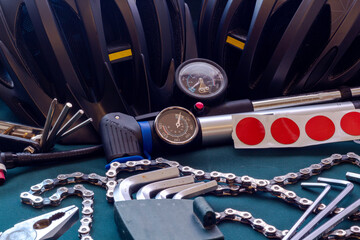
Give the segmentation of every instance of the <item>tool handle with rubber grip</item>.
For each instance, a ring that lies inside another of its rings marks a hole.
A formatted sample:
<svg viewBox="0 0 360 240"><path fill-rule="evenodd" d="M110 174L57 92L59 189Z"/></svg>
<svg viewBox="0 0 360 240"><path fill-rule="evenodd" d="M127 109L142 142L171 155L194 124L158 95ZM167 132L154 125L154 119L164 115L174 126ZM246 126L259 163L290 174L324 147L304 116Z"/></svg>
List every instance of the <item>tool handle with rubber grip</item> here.
<svg viewBox="0 0 360 240"><path fill-rule="evenodd" d="M141 129L138 123L134 117L125 114L119 113L110 113L103 117L100 123L100 131L104 149L105 154L108 161L109 162L114 159L129 156L139 155L143 155L142 146L142 138Z"/></svg>

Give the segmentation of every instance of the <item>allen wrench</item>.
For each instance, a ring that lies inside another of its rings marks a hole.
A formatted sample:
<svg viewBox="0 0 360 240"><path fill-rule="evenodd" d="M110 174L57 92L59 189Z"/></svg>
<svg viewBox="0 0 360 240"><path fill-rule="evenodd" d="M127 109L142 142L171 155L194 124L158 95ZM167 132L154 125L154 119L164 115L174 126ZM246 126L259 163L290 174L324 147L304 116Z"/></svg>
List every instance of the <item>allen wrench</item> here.
<svg viewBox="0 0 360 240"><path fill-rule="evenodd" d="M155 182L144 186L137 192L136 197L137 200L144 199L150 199L153 197L159 192L165 189L183 185L188 184L194 183L195 180L193 176L189 174L189 176L180 177L161 181Z"/></svg>
<svg viewBox="0 0 360 240"><path fill-rule="evenodd" d="M166 168L149 172L138 174L127 178L121 181L122 182L118 184L118 191L116 195L114 193L114 198L115 202L128 200L132 200L131 196L134 192L138 191L141 187L147 184L159 181L173 178L178 177L180 176L180 172L178 168L176 167L168 167L170 168Z"/></svg>
<svg viewBox="0 0 360 240"><path fill-rule="evenodd" d="M345 186L345 187L335 199L331 202L319 213L306 225L296 234L290 239L293 240L299 240L304 238L308 233L312 231L315 226L325 217L333 211L339 203L342 200L351 192L354 186L351 182L343 180L319 177L317 182L323 182L335 185Z"/></svg>
<svg viewBox="0 0 360 240"><path fill-rule="evenodd" d="M90 118L82 122L70 129L71 126L84 115L84 111L80 109L69 121L65 121L68 114L72 107L72 103L65 103L59 115L56 119L54 124L52 127L52 123L54 119L55 113L58 103L56 97L51 103L48 112L47 116L41 136L40 141L40 146L43 152L48 150L53 147L56 143L58 141L64 137L74 132L88 124L92 122L92 119Z"/></svg>
<svg viewBox="0 0 360 240"><path fill-rule="evenodd" d="M353 203L346 208L341 212L333 217L318 228L315 230L310 234L304 238L302 239L305 240L314 240L319 239L324 235L331 231L334 227L344 220L344 219L353 214L359 209L360 205L360 199L359 199Z"/></svg>
<svg viewBox="0 0 360 240"><path fill-rule="evenodd" d="M351 181L355 182L360 183L360 174L355 173L351 172L347 172L346 174L346 178L350 181Z"/></svg>
<svg viewBox="0 0 360 240"><path fill-rule="evenodd" d="M218 185L217 181L213 180L208 182L203 182L202 184L188 188L177 193L177 195L176 193L172 199L187 199L191 198L196 197L203 194L214 191L217 189Z"/></svg>
<svg viewBox="0 0 360 240"><path fill-rule="evenodd" d="M163 190L156 195L155 199L166 199L171 198L177 193L189 188L200 185L204 182L194 182L196 183L187 184L174 187Z"/></svg>
<svg viewBox="0 0 360 240"><path fill-rule="evenodd" d="M316 199L308 208L305 212L298 220L288 232L282 239L283 240L289 240L293 236L300 226L308 217L318 206L320 203L320 202L330 190L331 188L331 186L329 184L325 183L302 183L301 186L305 188L310 187L317 187L315 188L323 187L324 189L321 193Z"/></svg>

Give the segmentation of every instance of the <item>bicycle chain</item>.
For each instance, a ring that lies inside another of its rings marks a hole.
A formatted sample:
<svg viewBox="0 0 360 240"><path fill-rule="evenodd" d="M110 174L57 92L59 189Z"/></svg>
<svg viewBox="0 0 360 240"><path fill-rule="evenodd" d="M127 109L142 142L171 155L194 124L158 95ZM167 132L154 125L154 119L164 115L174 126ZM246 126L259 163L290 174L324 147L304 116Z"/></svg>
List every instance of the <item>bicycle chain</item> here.
<svg viewBox="0 0 360 240"><path fill-rule="evenodd" d="M209 172L180 165L177 161L172 161L162 158L151 160L130 161L123 163L114 162L110 164L110 168L106 173L106 178L95 173L87 174L79 172L68 174L60 174L54 179L47 179L42 182L31 187L30 191L22 193L20 197L23 203L32 205L34 207L39 208L50 205L57 207L66 196L76 195L83 198L83 216L81 220L81 225L79 229L79 237L84 240L91 240L90 232L91 228L93 208L93 192L85 189L82 185L76 185L72 188L59 188L57 192L48 198L43 198L39 196L45 192L52 189L57 186L75 183L88 183L106 188L106 198L108 202L114 202L114 190L116 186L118 173L125 171L130 172L148 170L155 168L164 168L174 166L178 167L180 171L183 175L193 175L197 181L202 181L215 180L219 183L218 188L212 193L217 196L236 196L244 192L248 193L263 192L267 192L282 199L286 202L293 204L304 210L312 204L311 200L305 198L301 198L293 191L286 190L283 186L296 183L300 180L309 178L319 174L323 171L341 163L350 163L360 166L360 157L354 153L347 153L346 155L334 154L327 158L321 160L321 162L302 169L295 173L291 173L281 176L277 176L270 180L262 179L256 179L249 176L237 176L232 173L223 173L215 171ZM231 210L237 213L246 213L245 216L230 214L228 209L221 213L217 213L218 221L229 220L237 221L249 224L256 230L263 233L268 238L281 238L285 232L278 230L273 226L266 224L263 220L253 218L250 213ZM355 230L360 230L358 226L354 226L350 229L346 230L339 229L330 234L328 239L333 239L332 236L336 236L336 239L347 239L360 234ZM350 216L351 220L360 220L360 211ZM320 211L326 207L324 204L320 204L316 211ZM333 211L334 214L341 212L344 208L338 208ZM92 197L85 196L91 192L92 192ZM86 214L88 210L92 214Z"/></svg>
<svg viewBox="0 0 360 240"><path fill-rule="evenodd" d="M251 226L255 230L261 233L266 237L272 239L282 239L288 232L288 230L280 230L273 226L268 224L263 220L259 218L255 218L250 212L234 210L234 209L229 208L222 212L216 212L216 219L218 224L224 221L229 221L240 222ZM360 239L360 226L353 225L350 229L343 230L345 229L338 229L333 231L322 237L322 239L326 239L331 240L335 239L339 240L352 239Z"/></svg>
<svg viewBox="0 0 360 240"><path fill-rule="evenodd" d="M107 178L94 173L86 174L80 172L76 172L71 174L60 174L54 179L47 179L38 184L34 185L30 188L30 191L21 193L20 196L22 203L29 204L36 208L41 208L47 206L56 206L60 205L62 200L69 196L78 196L82 198L82 211L81 224L78 230L80 240L90 240L94 239L90 235L92 224L94 208L93 207L94 192L85 188L82 184L77 184L72 187L61 187L57 189L56 193L47 198L44 198L39 195L58 186L74 183L80 183L85 182L106 188Z"/></svg>

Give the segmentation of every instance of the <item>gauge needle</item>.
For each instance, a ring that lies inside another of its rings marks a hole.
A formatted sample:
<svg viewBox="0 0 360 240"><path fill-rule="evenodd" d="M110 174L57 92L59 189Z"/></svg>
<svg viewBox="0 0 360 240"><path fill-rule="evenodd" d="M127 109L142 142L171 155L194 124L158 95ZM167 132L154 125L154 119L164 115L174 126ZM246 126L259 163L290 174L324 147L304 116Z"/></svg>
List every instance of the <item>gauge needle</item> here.
<svg viewBox="0 0 360 240"><path fill-rule="evenodd" d="M195 92L195 87L200 84L199 80L197 83L193 85L190 89L193 89Z"/></svg>
<svg viewBox="0 0 360 240"><path fill-rule="evenodd" d="M177 122L176 123L176 127L179 128L180 127L180 123L181 113L181 111L178 116Z"/></svg>
<svg viewBox="0 0 360 240"><path fill-rule="evenodd" d="M200 86L200 88L205 88L206 86L204 82L203 78L199 78Z"/></svg>

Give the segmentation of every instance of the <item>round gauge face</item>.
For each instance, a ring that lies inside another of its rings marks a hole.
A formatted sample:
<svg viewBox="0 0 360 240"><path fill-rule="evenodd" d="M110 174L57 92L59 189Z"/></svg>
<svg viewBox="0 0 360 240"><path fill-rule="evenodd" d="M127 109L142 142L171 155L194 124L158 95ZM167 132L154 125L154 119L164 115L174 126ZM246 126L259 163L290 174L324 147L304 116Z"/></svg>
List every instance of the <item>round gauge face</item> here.
<svg viewBox="0 0 360 240"><path fill-rule="evenodd" d="M161 139L170 144L175 145L182 145L186 144L190 142L195 138L197 134L199 129L197 121L195 117L191 112L184 108L180 107L170 107L161 111L157 116L155 120L155 128L156 132Z"/></svg>
<svg viewBox="0 0 360 240"><path fill-rule="evenodd" d="M179 68L176 75L176 82L178 86L185 94L190 96L193 98L201 100L212 99L219 97L225 92L228 83L226 75L223 69L215 63L211 61L204 59L193 59L183 63Z"/></svg>

